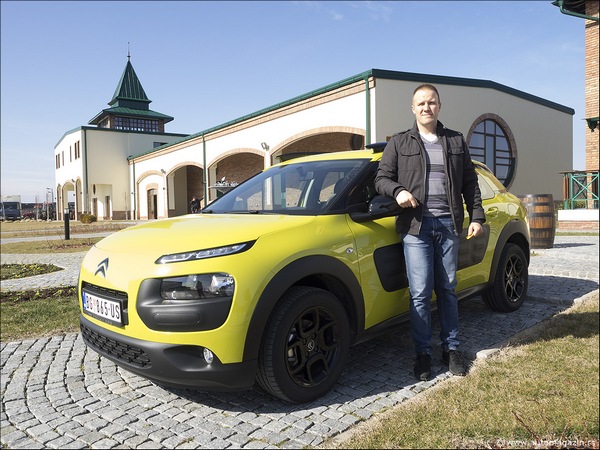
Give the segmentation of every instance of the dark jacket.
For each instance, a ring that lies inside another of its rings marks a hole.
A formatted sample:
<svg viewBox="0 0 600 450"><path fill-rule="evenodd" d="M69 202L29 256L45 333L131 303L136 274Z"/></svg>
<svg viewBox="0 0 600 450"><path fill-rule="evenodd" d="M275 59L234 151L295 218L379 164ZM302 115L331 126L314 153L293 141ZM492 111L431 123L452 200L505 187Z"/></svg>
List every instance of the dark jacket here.
<svg viewBox="0 0 600 450"><path fill-rule="evenodd" d="M426 164L425 149L415 122L412 129L394 135L384 149L375 181L375 187L378 193L395 198L401 190L407 190L420 202L416 208L405 208L397 218L396 226L399 233L418 234L422 220L423 212L422 203L425 199L426 177ZM485 217L477 177L467 145L461 133L446 128L438 121L436 133L444 150L445 169L450 209L457 234L462 231L464 218L463 197L471 221L485 223Z"/></svg>

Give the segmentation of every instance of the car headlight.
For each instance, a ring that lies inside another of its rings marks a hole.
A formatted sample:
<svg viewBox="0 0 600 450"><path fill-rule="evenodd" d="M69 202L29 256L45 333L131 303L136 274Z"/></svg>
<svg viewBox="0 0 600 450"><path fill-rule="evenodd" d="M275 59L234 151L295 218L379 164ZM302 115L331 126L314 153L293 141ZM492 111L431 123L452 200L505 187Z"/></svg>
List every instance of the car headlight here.
<svg viewBox="0 0 600 450"><path fill-rule="evenodd" d="M198 250L165 255L161 256L156 262L158 264L163 264L180 262L196 260L222 256L240 253L247 250L252 246L254 242L247 242L225 246Z"/></svg>
<svg viewBox="0 0 600 450"><path fill-rule="evenodd" d="M183 300L206 299L218 297L232 297L235 289L235 283L233 278L230 274L222 273L211 273L207 274L197 274L161 279L160 294L163 299L168 300Z"/></svg>

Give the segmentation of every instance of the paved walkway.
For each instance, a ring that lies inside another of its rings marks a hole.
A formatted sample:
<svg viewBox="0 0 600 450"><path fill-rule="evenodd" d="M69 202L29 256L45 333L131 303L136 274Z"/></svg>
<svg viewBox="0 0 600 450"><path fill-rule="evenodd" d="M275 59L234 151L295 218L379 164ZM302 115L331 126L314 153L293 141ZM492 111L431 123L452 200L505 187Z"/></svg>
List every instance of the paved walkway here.
<svg viewBox="0 0 600 450"><path fill-rule="evenodd" d="M440 364L440 348L434 354L434 379L426 382L414 382L412 372L413 354L406 327L352 348L346 369L336 387L324 397L312 403L301 405L288 405L274 399L258 388L242 393L212 393L162 388L117 366L87 349L77 333L47 338L1 343L1 382L2 406L0 417L2 447L14 448L294 448L323 446L329 438L343 436L357 424L399 404L451 376ZM535 250L531 260L529 297L518 312L503 314L490 311L479 297L460 302L460 314L462 348L468 358L484 357L517 333L567 308L583 297L598 290L599 266L599 236L557 236L553 249ZM56 255L2 255L2 263L49 262L66 267L62 272L28 278L25 282L28 286L73 285L77 279L77 267L84 254ZM18 281L2 282L2 289L18 289Z"/></svg>

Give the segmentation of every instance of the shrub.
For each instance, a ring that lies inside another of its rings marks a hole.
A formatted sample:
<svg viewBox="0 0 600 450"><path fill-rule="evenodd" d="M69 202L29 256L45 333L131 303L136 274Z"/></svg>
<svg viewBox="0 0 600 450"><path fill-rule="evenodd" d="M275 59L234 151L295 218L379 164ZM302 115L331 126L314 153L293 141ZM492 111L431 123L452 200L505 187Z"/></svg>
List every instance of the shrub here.
<svg viewBox="0 0 600 450"><path fill-rule="evenodd" d="M82 213L79 219L81 223L89 224L97 221L97 219L95 215L87 213Z"/></svg>

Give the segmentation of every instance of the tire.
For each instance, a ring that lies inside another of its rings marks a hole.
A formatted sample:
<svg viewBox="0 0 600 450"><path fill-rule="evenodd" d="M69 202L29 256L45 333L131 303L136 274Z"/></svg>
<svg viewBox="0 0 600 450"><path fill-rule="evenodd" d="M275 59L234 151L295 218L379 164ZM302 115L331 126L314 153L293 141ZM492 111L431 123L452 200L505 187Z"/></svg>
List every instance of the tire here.
<svg viewBox="0 0 600 450"><path fill-rule="evenodd" d="M347 313L336 297L327 291L321 289L306 287L294 287L283 296L266 329L259 356L258 383L269 393L285 401L293 403L302 403L312 401L326 394L335 384L341 375L348 355L350 339L350 327Z"/></svg>
<svg viewBox="0 0 600 450"><path fill-rule="evenodd" d="M521 306L527 293L528 285L528 266L526 257L522 249L517 244L507 243L503 249L498 263L498 267L491 287L483 296L485 302L491 309L501 312L512 312L518 310Z"/></svg>

